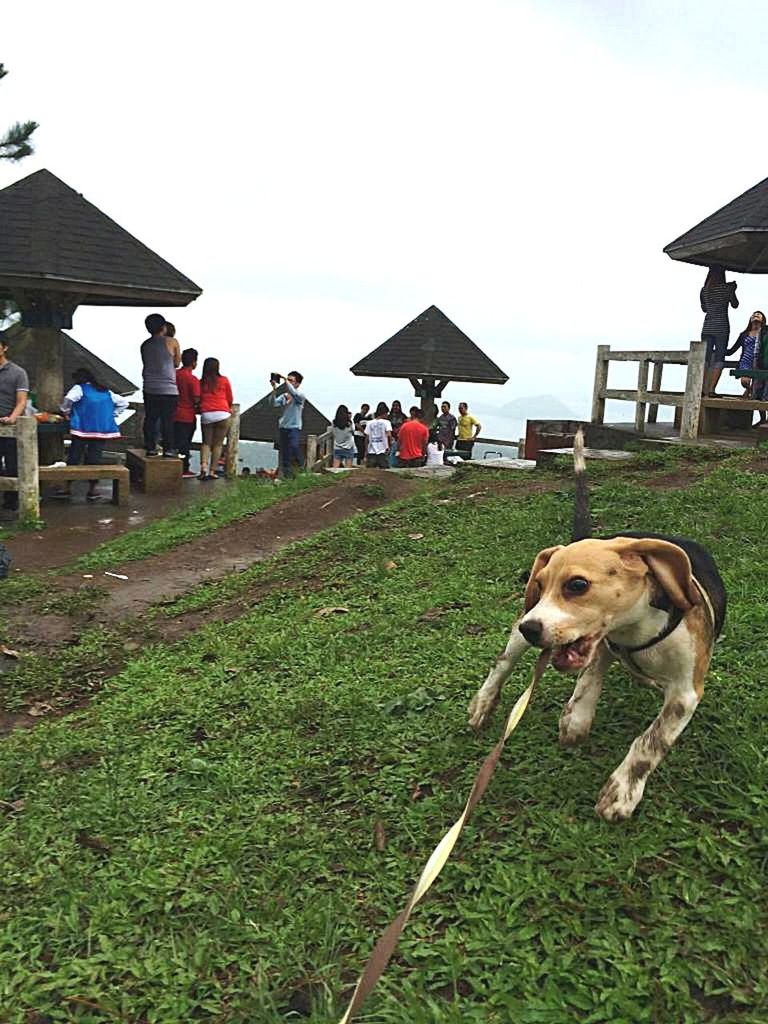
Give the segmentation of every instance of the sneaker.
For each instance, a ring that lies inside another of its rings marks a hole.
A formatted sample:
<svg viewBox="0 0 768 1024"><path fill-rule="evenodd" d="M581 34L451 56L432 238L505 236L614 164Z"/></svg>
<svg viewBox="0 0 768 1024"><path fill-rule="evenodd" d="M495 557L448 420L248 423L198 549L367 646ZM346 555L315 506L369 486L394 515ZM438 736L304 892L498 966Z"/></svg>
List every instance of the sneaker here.
<svg viewBox="0 0 768 1024"><path fill-rule="evenodd" d="M193 472L189 471L187 472L183 472L182 474L182 478L185 479L190 479L197 478L198 474L197 474Z"/></svg>
<svg viewBox="0 0 768 1024"><path fill-rule="evenodd" d="M163 458L177 458L181 457L177 449L168 449L163 451Z"/></svg>
<svg viewBox="0 0 768 1024"><path fill-rule="evenodd" d="M95 493L86 493L86 500L89 502L99 502L101 497L100 494L93 492Z"/></svg>
<svg viewBox="0 0 768 1024"><path fill-rule="evenodd" d="M146 449L145 454L146 457L156 457L160 454L156 448Z"/></svg>

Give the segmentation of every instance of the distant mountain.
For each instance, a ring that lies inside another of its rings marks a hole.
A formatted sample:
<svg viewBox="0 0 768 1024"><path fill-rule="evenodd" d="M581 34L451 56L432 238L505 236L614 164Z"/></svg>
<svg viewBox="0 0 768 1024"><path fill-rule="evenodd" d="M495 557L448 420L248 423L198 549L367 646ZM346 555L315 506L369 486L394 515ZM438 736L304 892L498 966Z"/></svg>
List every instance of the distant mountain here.
<svg viewBox="0 0 768 1024"><path fill-rule="evenodd" d="M576 413L557 397L549 394L519 397L501 407L498 411L502 415L517 419L578 419Z"/></svg>

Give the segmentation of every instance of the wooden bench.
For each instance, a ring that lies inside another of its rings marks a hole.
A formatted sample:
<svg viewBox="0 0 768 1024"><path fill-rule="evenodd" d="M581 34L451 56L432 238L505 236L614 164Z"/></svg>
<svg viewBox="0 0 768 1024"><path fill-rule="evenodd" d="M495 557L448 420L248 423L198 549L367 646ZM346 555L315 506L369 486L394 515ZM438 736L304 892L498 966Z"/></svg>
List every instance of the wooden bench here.
<svg viewBox="0 0 768 1024"><path fill-rule="evenodd" d="M730 429L750 429L753 411L768 412L768 401L759 401L735 397L703 397L701 403L701 411L700 434L714 434L726 432ZM727 413L735 414L730 425L727 421ZM739 417L739 413L745 414Z"/></svg>
<svg viewBox="0 0 768 1024"><path fill-rule="evenodd" d="M39 483L63 483L81 480L104 479L111 479L113 483L112 496L112 503L118 505L127 505L129 497L129 485L130 477L128 469L123 465L86 465L55 467L39 467Z"/></svg>

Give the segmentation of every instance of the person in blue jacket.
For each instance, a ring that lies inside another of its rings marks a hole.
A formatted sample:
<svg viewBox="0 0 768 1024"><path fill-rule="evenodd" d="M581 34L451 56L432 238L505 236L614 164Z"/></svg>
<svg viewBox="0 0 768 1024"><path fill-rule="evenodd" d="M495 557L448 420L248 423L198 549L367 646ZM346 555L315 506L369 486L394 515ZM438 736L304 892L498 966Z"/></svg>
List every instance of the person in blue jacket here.
<svg viewBox="0 0 768 1024"><path fill-rule="evenodd" d="M62 412L69 418L71 442L67 461L69 465L99 465L102 460L102 454L106 440L120 437L120 431L116 421L116 415L128 407L128 400L112 392L99 382L90 370L81 367L73 375L74 386L67 392L61 405ZM90 502L99 499L96 492L97 480L90 480L86 497ZM67 483L66 487L55 492L55 497L71 497L71 483Z"/></svg>

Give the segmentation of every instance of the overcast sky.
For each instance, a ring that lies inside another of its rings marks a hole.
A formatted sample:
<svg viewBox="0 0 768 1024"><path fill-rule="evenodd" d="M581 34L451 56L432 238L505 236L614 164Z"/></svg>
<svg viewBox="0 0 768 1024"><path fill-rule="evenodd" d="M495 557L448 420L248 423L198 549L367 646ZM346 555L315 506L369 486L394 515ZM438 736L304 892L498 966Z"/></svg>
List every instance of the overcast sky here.
<svg viewBox="0 0 768 1024"><path fill-rule="evenodd" d="M763 55L767 17L764 3L654 0L508 0L255 0L251 3L69 3L12 4L3 13L3 60L10 73L0 86L0 126L27 117L40 121L33 158L0 167L0 188L45 166L200 285L204 295L185 309L168 311L182 343L218 357L244 405L266 393L270 370L302 369L309 397L332 416L336 403L411 397L407 383L354 379L347 368L434 302L511 376L505 387L450 385L445 397L486 406L550 391L581 413L589 411L595 346L684 348L699 333L701 269L671 262L661 251L665 244L766 175ZM145 310L79 308L71 334L136 381ZM736 327L752 308L768 308L768 278L741 277Z"/></svg>

